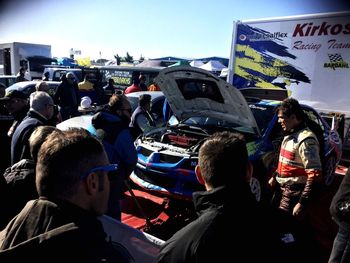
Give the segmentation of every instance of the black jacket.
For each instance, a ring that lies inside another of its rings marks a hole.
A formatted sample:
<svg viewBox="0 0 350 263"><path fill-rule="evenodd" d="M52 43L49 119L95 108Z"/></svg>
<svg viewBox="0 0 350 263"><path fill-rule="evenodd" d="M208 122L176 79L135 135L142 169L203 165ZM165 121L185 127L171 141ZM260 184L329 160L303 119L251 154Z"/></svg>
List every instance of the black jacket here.
<svg viewBox="0 0 350 263"><path fill-rule="evenodd" d="M198 218L176 233L162 246L158 258L158 262L188 262L300 262L305 262L305 253L301 253L302 246L298 244L299 237L294 228L288 220L288 215L280 214L278 210L273 210L268 207L264 207L256 202L247 184L240 187L231 188L223 187L219 187L209 192L196 192L193 196L194 203L199 216Z"/></svg>
<svg viewBox="0 0 350 263"><path fill-rule="evenodd" d="M36 165L34 161L29 159L22 159L22 160L7 168L4 173L4 178L6 181L6 198L5 196L8 205L2 209L2 217L7 218L7 222L20 212L28 201L38 198L38 194L36 189L35 180L35 167Z"/></svg>
<svg viewBox="0 0 350 263"><path fill-rule="evenodd" d="M127 251L119 246L113 246L113 244L105 240L105 234L102 225L95 215L88 212L74 205L64 201L57 201L53 202L42 198L28 202L24 208L8 225L0 234L0 262L15 262L16 259L24 259L29 262L89 262L93 263L100 262L131 262Z"/></svg>
<svg viewBox="0 0 350 263"><path fill-rule="evenodd" d="M194 193L193 198L196 209L199 215L197 219L176 233L165 244L161 249L157 262L234 262L242 258L244 262L271 262L266 253L268 251L263 249L266 243L270 243L269 237L263 233L264 228L258 228L262 224L256 219L260 218L258 209L255 201L248 191L250 189L241 189L242 198L238 200L239 193L232 191L225 187L221 187L209 192L198 192Z"/></svg>
<svg viewBox="0 0 350 263"><path fill-rule="evenodd" d="M72 84L72 85L67 82L68 81L63 81L58 86L53 98L55 103L56 104L62 107L67 107L78 108L78 106L80 102L80 95L78 87L76 83Z"/></svg>
<svg viewBox="0 0 350 263"><path fill-rule="evenodd" d="M350 170L349 168L341 183L335 195L332 200L330 207L330 212L333 218L338 225L343 227L349 230L350 232Z"/></svg>

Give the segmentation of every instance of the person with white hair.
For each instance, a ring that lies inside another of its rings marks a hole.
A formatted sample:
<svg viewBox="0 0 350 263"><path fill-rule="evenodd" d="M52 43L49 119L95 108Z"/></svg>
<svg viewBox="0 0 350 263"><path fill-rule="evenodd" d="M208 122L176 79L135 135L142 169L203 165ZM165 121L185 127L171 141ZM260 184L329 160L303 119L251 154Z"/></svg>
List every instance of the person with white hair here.
<svg viewBox="0 0 350 263"><path fill-rule="evenodd" d="M47 93L52 97L54 96L54 91L51 89L50 88L49 84L45 81L39 81L35 86L36 91L43 91ZM56 105L54 107L54 115L51 119L51 122L54 126L62 121L62 117L60 111L59 112L59 107L60 106Z"/></svg>
<svg viewBox="0 0 350 263"><path fill-rule="evenodd" d="M43 91L35 91L30 96L30 109L27 115L23 120L16 130L12 138L11 145L11 165L25 158L30 158L29 138L35 128L42 125L50 125L50 120L54 114L54 104L53 100L49 94Z"/></svg>

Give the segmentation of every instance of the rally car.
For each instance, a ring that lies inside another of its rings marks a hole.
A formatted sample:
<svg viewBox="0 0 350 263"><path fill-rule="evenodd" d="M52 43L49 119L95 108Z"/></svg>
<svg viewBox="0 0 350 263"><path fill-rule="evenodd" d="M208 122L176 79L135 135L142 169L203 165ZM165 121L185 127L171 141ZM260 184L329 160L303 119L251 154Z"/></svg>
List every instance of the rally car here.
<svg viewBox="0 0 350 263"><path fill-rule="evenodd" d="M207 71L187 66L180 66L162 70L156 79L156 83L160 86L173 112L173 116L166 127L159 128L140 136L135 142L138 154L138 160L137 165L130 177L133 182L140 187L158 195L179 199L191 200L193 191L204 190L203 186L199 184L193 171L198 162L198 150L207 137L215 132L222 131L240 132L245 135L249 157L254 169L253 176L251 180L251 188L257 200L262 200L266 187L266 182L273 172L276 162L276 156L282 136L278 130L277 117L274 111L279 102L257 100L248 102L239 90ZM321 118L315 110L307 106L303 106L305 110L320 127L324 133L325 146L324 155L326 163L325 182L330 184L336 166L340 159L341 151L341 142L336 131L331 130L327 123ZM231 171L227 171L227 176L234 176L234 166Z"/></svg>

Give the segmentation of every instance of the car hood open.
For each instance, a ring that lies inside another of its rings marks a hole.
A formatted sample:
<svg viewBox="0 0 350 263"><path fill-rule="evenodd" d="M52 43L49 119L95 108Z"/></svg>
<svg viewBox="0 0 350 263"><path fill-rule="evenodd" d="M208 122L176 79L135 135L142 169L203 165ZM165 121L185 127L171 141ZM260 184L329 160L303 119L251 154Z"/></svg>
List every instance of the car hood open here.
<svg viewBox="0 0 350 263"><path fill-rule="evenodd" d="M259 135L259 130L254 117L246 101L240 91L228 83L207 71L189 66L178 66L164 69L160 72L155 81L161 88L173 112L177 119L182 120L196 116L201 116L210 117L227 121L247 128Z"/></svg>

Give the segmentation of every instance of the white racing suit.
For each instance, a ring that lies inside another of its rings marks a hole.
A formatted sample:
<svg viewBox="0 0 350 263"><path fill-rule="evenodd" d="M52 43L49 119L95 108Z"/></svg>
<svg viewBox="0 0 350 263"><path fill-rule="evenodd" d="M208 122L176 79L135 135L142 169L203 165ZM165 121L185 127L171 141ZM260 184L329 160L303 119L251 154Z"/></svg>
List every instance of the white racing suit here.
<svg viewBox="0 0 350 263"><path fill-rule="evenodd" d="M309 200L314 187L314 183L321 180L322 167L320 157L320 147L316 136L308 127L302 128L292 134L285 136L282 142L280 151L276 180L280 184L281 196L279 207L284 210L292 214L294 206L298 203L304 204Z"/></svg>

